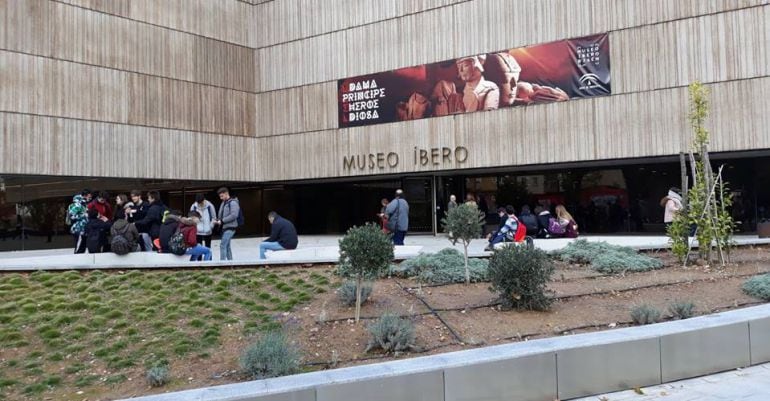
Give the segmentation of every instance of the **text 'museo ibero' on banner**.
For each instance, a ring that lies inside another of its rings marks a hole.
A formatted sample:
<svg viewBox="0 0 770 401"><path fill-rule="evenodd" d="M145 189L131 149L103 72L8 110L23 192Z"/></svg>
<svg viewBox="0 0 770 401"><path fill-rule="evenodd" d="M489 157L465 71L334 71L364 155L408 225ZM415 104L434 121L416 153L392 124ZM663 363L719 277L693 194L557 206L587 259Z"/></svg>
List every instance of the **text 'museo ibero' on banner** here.
<svg viewBox="0 0 770 401"><path fill-rule="evenodd" d="M534 104L564 101L572 99L607 95L611 94L610 77L609 36L606 33L477 55L338 80L338 99L339 127L344 128L434 117Z"/></svg>

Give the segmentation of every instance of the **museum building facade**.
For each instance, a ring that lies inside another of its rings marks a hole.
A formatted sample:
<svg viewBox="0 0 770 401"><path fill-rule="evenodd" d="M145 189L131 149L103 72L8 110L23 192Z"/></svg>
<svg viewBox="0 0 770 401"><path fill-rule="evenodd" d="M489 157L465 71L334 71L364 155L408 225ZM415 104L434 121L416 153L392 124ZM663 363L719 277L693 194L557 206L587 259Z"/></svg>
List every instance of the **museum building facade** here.
<svg viewBox="0 0 770 401"><path fill-rule="evenodd" d="M403 188L412 206L411 232L437 233L450 193L462 199L471 193L494 219L496 206L568 206L586 233L663 232L661 198L671 186L680 186L679 153L689 151L688 85L699 80L709 89L712 163L725 166L725 176L736 199L733 213L742 231L752 231L770 211L770 0L137 0L0 0L0 251L70 246L64 212L73 195L85 188L108 191L112 196L135 189L160 191L166 205L186 211L199 192L218 205L215 190L225 184L243 205L247 222L238 235L264 235L269 229L265 214L272 209L295 221L300 234L342 233L350 226L376 220L381 198L391 198L396 188Z"/></svg>

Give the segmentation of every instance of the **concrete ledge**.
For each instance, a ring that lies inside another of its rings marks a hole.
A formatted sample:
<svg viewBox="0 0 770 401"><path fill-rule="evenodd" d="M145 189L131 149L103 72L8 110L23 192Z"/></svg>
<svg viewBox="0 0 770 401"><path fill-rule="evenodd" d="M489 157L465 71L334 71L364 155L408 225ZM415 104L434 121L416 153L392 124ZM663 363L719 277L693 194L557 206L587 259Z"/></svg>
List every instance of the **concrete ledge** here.
<svg viewBox="0 0 770 401"><path fill-rule="evenodd" d="M763 319L753 320L749 322L749 332L751 348L751 365L762 364L760 363L770 362L770 318L765 318Z"/></svg>
<svg viewBox="0 0 770 401"><path fill-rule="evenodd" d="M736 368L759 362L750 360L749 348L757 344L757 359L767 351L766 325L770 320L770 304L666 323L507 344L383 363L296 375L287 377L226 385L138 398L142 401L198 400L213 401L343 400L354 399L381 400L544 400L604 393L628 387L649 385L677 378L692 377ZM757 335L749 337L749 325L754 325Z"/></svg>

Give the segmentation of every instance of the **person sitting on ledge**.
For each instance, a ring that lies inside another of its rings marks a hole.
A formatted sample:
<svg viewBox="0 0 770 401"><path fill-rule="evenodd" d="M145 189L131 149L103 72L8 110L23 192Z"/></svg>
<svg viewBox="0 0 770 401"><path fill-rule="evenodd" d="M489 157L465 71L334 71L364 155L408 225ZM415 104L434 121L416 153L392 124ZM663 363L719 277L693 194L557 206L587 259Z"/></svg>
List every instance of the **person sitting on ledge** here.
<svg viewBox="0 0 770 401"><path fill-rule="evenodd" d="M266 259L265 251L270 250L275 251L296 249L298 242L297 232L293 223L279 215L274 211L268 212L268 219L272 226L270 237L260 243L260 259Z"/></svg>

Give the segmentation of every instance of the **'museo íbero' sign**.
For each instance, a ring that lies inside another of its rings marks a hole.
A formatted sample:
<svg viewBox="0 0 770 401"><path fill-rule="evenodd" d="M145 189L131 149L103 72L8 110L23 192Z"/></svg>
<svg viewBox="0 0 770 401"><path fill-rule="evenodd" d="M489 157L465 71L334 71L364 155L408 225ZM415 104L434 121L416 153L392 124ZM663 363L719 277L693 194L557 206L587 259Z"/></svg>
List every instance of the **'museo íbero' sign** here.
<svg viewBox="0 0 770 401"><path fill-rule="evenodd" d="M425 149L414 147L411 158L414 167L423 167L427 166L440 167L456 167L466 162L468 158L468 149L462 146L452 147L437 147ZM347 155L343 156L343 169L345 172L360 171L373 171L391 169L395 169L404 159L396 152L382 152L363 154Z"/></svg>

